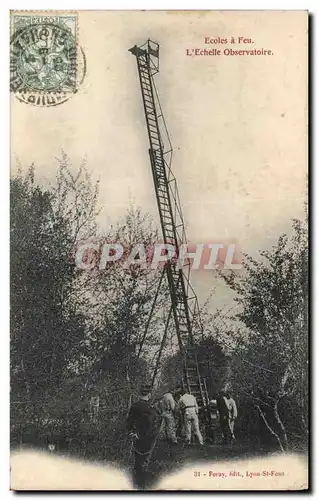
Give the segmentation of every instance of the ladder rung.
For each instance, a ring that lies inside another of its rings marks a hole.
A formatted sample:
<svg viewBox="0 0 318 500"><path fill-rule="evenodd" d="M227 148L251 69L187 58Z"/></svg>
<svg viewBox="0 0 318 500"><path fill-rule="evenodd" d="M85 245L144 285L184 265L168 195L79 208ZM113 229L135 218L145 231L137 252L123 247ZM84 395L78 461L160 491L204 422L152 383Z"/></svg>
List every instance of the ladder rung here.
<svg viewBox="0 0 318 500"><path fill-rule="evenodd" d="M155 135L159 142L160 137L160 133L158 129L156 124L154 123L149 122L148 125L150 132L151 130L152 135ZM158 156L154 157L155 162L156 161L160 160L162 163L162 160L160 156ZM159 150L158 152L160 152Z"/></svg>
<svg viewBox="0 0 318 500"><path fill-rule="evenodd" d="M147 113L148 111L149 113L149 107L152 110L156 109L155 108L153 101L148 99L144 98L144 101L145 105L148 109Z"/></svg>

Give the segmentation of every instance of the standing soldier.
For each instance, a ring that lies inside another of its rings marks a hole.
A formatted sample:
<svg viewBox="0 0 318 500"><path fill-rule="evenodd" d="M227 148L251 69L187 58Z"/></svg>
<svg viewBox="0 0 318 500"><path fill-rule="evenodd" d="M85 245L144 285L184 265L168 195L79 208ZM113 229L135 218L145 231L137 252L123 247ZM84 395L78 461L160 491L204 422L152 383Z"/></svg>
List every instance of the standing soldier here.
<svg viewBox="0 0 318 500"><path fill-rule="evenodd" d="M235 421L236 420L238 415L237 406L235 401L232 396L232 394L229 390L226 395L227 400L227 404L229 411L229 425L230 435L232 443L235 441L234 429Z"/></svg>
<svg viewBox="0 0 318 500"><path fill-rule="evenodd" d="M227 399L224 391L220 391L220 392L217 398L217 407L219 415L219 419L221 430L222 436L222 440L225 444L229 442L230 431L229 424L229 409Z"/></svg>
<svg viewBox="0 0 318 500"><path fill-rule="evenodd" d="M155 409L150 405L151 389L150 385L145 385L141 388L139 400L131 406L127 421L127 426L129 434L134 440L134 481L137 487L142 489L146 486L147 478L147 469L152 450L155 444L156 437L155 434L155 426L157 413Z"/></svg>
<svg viewBox="0 0 318 500"><path fill-rule="evenodd" d="M213 398L209 402L207 409L209 413L209 420L208 418L209 424L206 434L207 438L211 444L214 444L216 439L216 431L218 426L219 414L218 410L217 399Z"/></svg>
<svg viewBox="0 0 318 500"><path fill-rule="evenodd" d="M184 428L183 413L179 405L179 402L182 395L182 389L178 389L174 394L174 398L176 402L175 414L176 428L176 436L181 438L184 434Z"/></svg>
<svg viewBox="0 0 318 500"><path fill-rule="evenodd" d="M198 407L196 399L194 396L182 390L182 395L179 401L179 406L183 413L185 432L185 436L187 444L191 444L191 433L192 429L200 444L203 445L203 440L201 432L200 433L198 414Z"/></svg>
<svg viewBox="0 0 318 500"><path fill-rule="evenodd" d="M170 442L177 445L176 430L176 424L174 414L176 408L176 404L174 399L171 393L167 392L163 397L160 403L161 410L161 414L163 426L163 431Z"/></svg>

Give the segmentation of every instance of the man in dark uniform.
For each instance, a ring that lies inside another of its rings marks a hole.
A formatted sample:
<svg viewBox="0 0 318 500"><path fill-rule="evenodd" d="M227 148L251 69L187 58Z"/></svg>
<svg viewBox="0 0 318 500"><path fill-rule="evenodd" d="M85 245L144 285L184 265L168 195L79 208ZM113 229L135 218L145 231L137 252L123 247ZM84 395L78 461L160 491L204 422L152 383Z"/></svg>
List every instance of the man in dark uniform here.
<svg viewBox="0 0 318 500"><path fill-rule="evenodd" d="M206 429L206 435L207 439L210 443L211 444L215 444L216 440L216 436L219 420L219 415L217 398L213 397L209 402L206 409L206 413L208 417L208 420L209 424Z"/></svg>
<svg viewBox="0 0 318 500"><path fill-rule="evenodd" d="M150 405L151 389L150 385L145 385L141 388L139 400L132 405L129 412L127 423L128 431L130 435L134 440L134 445L133 449L134 453L134 482L137 487L141 489L145 488L147 480L147 470L149 459L155 443L156 435L156 423L157 411Z"/></svg>

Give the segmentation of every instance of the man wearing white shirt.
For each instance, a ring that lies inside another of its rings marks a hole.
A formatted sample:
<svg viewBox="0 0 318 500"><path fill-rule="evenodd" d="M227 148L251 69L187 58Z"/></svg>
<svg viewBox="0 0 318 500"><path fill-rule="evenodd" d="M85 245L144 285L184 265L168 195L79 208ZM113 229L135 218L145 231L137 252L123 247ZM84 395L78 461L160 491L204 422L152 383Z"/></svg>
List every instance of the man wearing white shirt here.
<svg viewBox="0 0 318 500"><path fill-rule="evenodd" d="M179 407L183 413L184 419L185 435L186 441L189 445L191 442L191 435L192 429L200 444L203 445L203 440L201 432L200 433L198 414L198 407L197 403L196 398L192 395L183 391L183 395L181 397L179 401Z"/></svg>
<svg viewBox="0 0 318 500"><path fill-rule="evenodd" d="M231 438L232 443L233 442L235 441L235 436L234 431L235 419L236 421L238 415L237 406L235 401L232 396L231 392L228 391L226 395L226 401L229 411L229 426Z"/></svg>
<svg viewBox="0 0 318 500"><path fill-rule="evenodd" d="M166 436L169 441L175 444L177 443L176 432L176 424L174 414L176 408L176 404L174 399L171 393L167 392L163 397L160 403L161 413L163 424L162 429Z"/></svg>

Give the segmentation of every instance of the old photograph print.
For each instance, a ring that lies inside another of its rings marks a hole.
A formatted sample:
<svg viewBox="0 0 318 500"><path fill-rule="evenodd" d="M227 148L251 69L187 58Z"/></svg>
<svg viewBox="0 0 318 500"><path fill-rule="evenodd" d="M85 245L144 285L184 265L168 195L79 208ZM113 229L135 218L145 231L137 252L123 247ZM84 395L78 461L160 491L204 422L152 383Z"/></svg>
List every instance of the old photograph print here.
<svg viewBox="0 0 318 500"><path fill-rule="evenodd" d="M209 490L308 490L308 225L307 186L308 12L301 11L50 11L11 11L10 19L11 176L10 181L11 309L10 336L11 490L36 490Z"/></svg>

